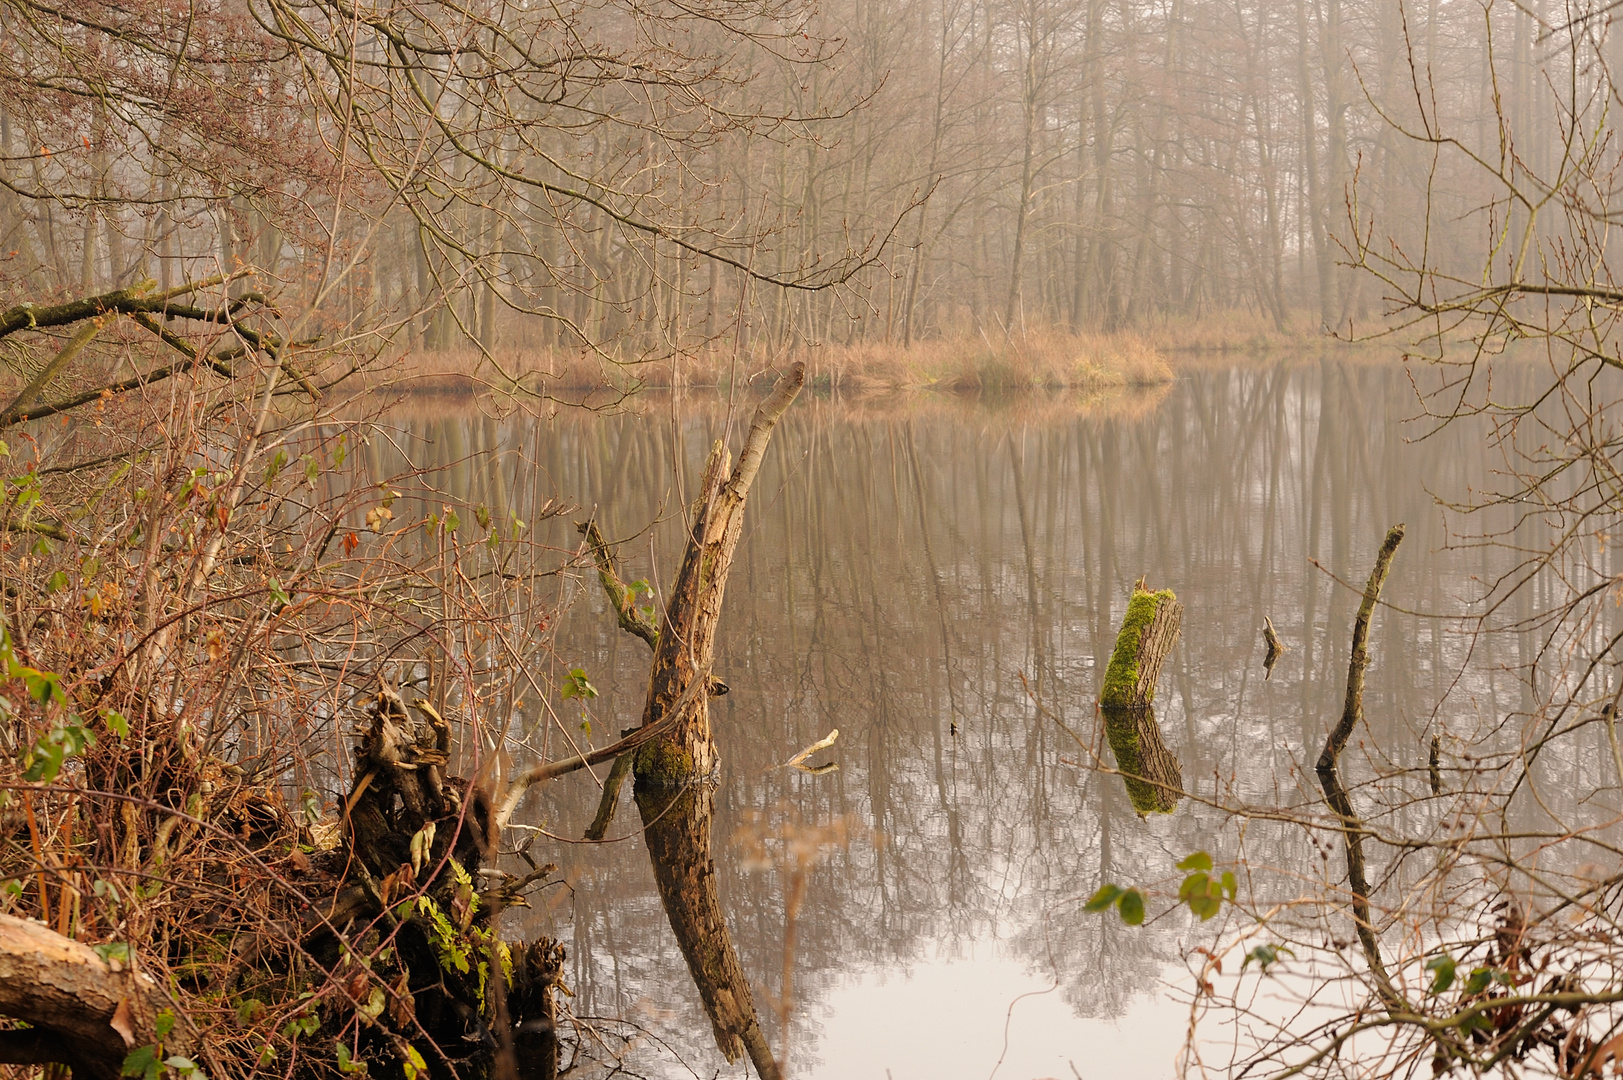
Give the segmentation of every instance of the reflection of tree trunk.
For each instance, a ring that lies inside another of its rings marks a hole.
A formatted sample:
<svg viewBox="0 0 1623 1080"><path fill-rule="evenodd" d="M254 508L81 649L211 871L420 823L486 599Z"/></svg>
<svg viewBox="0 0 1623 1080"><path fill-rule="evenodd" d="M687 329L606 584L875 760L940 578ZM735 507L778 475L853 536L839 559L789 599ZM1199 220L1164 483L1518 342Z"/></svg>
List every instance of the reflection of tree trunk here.
<svg viewBox="0 0 1623 1080"><path fill-rule="evenodd" d="M1107 735L1133 807L1141 815L1154 812L1167 813L1173 811L1182 794L1181 768L1178 759L1165 745L1152 706L1137 707L1107 707L1103 709Z"/></svg>
<svg viewBox="0 0 1623 1080"><path fill-rule="evenodd" d="M804 382L804 364L796 364L758 409L735 468L728 475L729 453L718 440L708 460L685 554L660 628L643 721L645 729L675 715L671 729L638 750L634 762L635 792L661 900L712 1024L717 1043L730 1063L746 1051L763 1079L776 1080L781 1075L758 1022L747 981L735 953L717 894L710 848L713 806L713 775L719 764L709 722L708 694L689 692L697 680L708 680L726 581L742 529L744 505L772 431Z"/></svg>
<svg viewBox="0 0 1623 1080"><path fill-rule="evenodd" d="M662 902L712 1024L717 1044L730 1063L746 1052L763 1078L779 1077L776 1063L757 1018L748 981L736 953L718 896L711 844L714 787L704 779L678 786L645 783L639 776L635 797L645 825L644 834Z"/></svg>

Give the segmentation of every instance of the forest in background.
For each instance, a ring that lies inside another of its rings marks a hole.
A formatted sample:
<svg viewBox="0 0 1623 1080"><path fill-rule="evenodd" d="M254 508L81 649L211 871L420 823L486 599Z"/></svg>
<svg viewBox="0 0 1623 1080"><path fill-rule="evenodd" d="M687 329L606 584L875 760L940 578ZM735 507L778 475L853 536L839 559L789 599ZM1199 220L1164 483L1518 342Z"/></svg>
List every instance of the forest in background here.
<svg viewBox="0 0 1623 1080"><path fill-rule="evenodd" d="M587 0L544 10L500 1L431 16L387 5L260 3L84 5L31 1L0 13L9 47L0 62L0 223L9 291L17 298L86 295L152 277L162 286L250 264L319 313L327 339L425 354L472 344L492 352L606 349L624 359L699 350L737 327L726 348L765 355L798 345L970 341L1038 331L1100 332L1178 322L1356 334L1384 317L1391 290L1353 268L1366 246L1468 277L1495 257L1513 263L1529 209L1565 177L1585 94L1603 107L1619 42L1609 10L1458 0L857 0L637 7ZM1444 154L1424 134L1460 142Z"/></svg>

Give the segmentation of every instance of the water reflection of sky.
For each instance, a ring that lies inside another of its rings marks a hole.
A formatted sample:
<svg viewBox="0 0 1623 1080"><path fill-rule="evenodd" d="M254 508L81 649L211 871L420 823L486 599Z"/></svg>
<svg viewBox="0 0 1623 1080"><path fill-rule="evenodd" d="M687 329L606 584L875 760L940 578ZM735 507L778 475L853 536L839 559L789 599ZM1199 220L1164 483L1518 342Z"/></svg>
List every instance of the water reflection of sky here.
<svg viewBox="0 0 1623 1080"><path fill-rule="evenodd" d="M1411 445L1400 423L1415 407L1401 368L1330 361L1187 376L1162 397L1096 405L802 401L783 421L755 490L718 640L718 672L733 689L713 707L725 772L717 796L717 868L740 954L769 1023L783 981L787 864L747 866L741 835L791 836L843 821L847 836L813 863L794 956L793 1074L826 1077L989 1076L1008 1042L999 1078L1168 1076L1189 1014L1165 989L1207 929L1175 916L1139 930L1080 910L1101 879L1176 889L1174 862L1197 848L1320 881L1340 873L1299 831L1258 824L1245 834L1194 806L1140 821L1117 780L1079 767L1087 753L1044 711L1090 740L1097 685L1133 580L1174 589L1185 607L1184 636L1161 678L1160 723L1192 792L1285 807L1315 800L1304 779L1342 695L1353 598L1310 563L1360 583L1388 523L1410 526L1387 589L1395 603L1434 612L1457 611L1499 567L1491 550L1451 551L1431 494L1483 486L1489 465L1465 427ZM644 416L561 415L549 421L401 416L421 445L496 453L453 484L470 500L524 504L526 490L592 507L610 537L624 537L628 576L668 583L681 548L674 514L726 417L718 404L653 402ZM556 934L568 947L577 1014L634 1017L705 1077L722 1064L656 900L632 811L622 809L607 846L554 845L567 879L524 929ZM1378 625L1365 709L1387 757L1352 761L1352 770L1417 770L1394 783L1422 785L1429 736L1457 737L1520 703L1514 637L1479 647L1461 687L1439 708L1466 650L1452 623L1384 613ZM600 742L636 722L646 684L647 649L615 629L591 577L563 583L554 640L561 664L584 667L603 694L592 706ZM523 820L575 838L592 818L597 791L578 775L531 799ZM836 727L838 771L817 777L773 767ZM1290 649L1265 682L1260 630L1268 614ZM639 1068L651 1075L688 1075L648 1041ZM573 526L557 518L541 539L573 549ZM1260 874L1247 887L1290 890L1289 880Z"/></svg>

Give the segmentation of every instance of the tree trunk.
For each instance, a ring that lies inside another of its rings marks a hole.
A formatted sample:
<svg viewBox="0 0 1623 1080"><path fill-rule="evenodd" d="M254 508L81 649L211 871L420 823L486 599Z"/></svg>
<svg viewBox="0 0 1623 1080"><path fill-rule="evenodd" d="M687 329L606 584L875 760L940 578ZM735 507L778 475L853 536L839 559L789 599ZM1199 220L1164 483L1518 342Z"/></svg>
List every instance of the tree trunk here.
<svg viewBox="0 0 1623 1080"><path fill-rule="evenodd" d="M1181 626L1181 606L1170 589L1151 593L1138 584L1134 588L1105 678L1100 705L1106 721L1106 732L1135 810L1141 815L1153 812L1172 812L1182 794L1181 768L1177 759L1165 745L1152 706L1160 670L1177 641Z"/></svg>
<svg viewBox="0 0 1623 1080"><path fill-rule="evenodd" d="M747 1051L762 1080L776 1080L781 1074L759 1025L750 990L735 951L716 890L711 844L714 775L719 763L710 727L707 692L698 692L710 681L715 637L726 581L741 533L744 505L774 427L804 383L804 365L796 362L757 411L736 466L728 476L729 453L719 440L708 460L685 554L660 628L642 726L647 729L677 714L668 731L637 750L634 762L635 792L661 900L712 1024L717 1044L730 1063Z"/></svg>

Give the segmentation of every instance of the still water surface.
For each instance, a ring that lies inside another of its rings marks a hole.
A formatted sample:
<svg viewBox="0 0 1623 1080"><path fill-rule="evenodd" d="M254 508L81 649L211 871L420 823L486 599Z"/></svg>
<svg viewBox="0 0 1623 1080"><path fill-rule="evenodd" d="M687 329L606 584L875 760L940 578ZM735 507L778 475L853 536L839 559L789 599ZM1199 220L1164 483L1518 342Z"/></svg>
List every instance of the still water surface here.
<svg viewBox="0 0 1623 1080"><path fill-rule="evenodd" d="M715 843L723 901L775 1046L786 972L791 973L789 1073L820 1078L1172 1076L1188 1017L1184 958L1215 931L1174 914L1137 929L1080 910L1102 880L1164 886L1177 859L1199 848L1331 881L1338 871L1299 831L1238 828L1193 804L1141 820L1116 777L1089 771L1087 754L1060 724L1093 741L1096 692L1133 581L1175 589L1185 608L1183 637L1160 680L1159 722L1191 792L1271 804L1296 800L1343 693L1354 595L1325 572L1362 582L1387 525L1404 520L1409 530L1386 591L1395 604L1437 612L1460 611L1507 559L1491 548L1452 550L1432 492L1456 495L1492 482L1481 440L1463 425L1415 443L1413 389L1399 366L1326 360L1184 375L1166 392L1094 402L968 403L936 398L843 402L807 396L783 419L754 492L717 642L718 673L733 690L712 704L722 762ZM627 577L670 582L680 555L679 515L713 439L730 430L724 401L651 399L634 415L510 418L406 408L394 419L419 460L460 461L485 451L484 465L454 472L453 495L498 506L544 495L576 503L623 543ZM628 799L603 845L539 841L568 884L548 891L523 929L564 941L577 1016L630 1019L647 1031L628 1059L645 1076L744 1076L721 1061L661 910ZM1521 703L1515 638L1487 640L1470 657L1449 623L1386 612L1377 623L1366 703L1369 722L1397 767L1422 766L1431 733L1461 734ZM561 665L584 668L602 695L590 705L597 743L638 722L646 685L648 650L615 628L592 576L558 579L553 642ZM529 799L522 822L577 839L596 809L597 788L580 773ZM837 727L839 742L811 759L839 766L816 776L780 765ZM1290 649L1265 681L1261 627L1267 614ZM799 869L806 883L787 963L785 906ZM560 550L578 546L570 516L536 526ZM749 411L741 405L730 426L735 447Z"/></svg>

